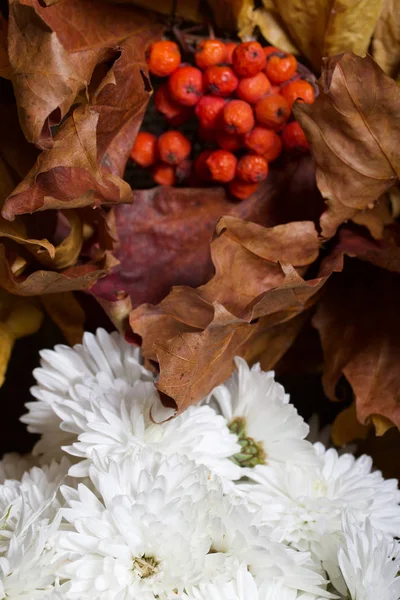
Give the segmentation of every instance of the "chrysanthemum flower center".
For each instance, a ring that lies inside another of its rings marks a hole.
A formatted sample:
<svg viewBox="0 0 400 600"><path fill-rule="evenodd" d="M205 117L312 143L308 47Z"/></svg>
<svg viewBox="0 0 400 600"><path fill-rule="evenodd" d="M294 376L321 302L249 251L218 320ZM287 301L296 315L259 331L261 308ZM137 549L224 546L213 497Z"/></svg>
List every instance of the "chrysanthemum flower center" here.
<svg viewBox="0 0 400 600"><path fill-rule="evenodd" d="M247 436L246 419L242 417L236 417L229 425L229 430L233 433L237 435L239 444L241 448L240 452L232 456L231 459L234 463L242 467L247 467L252 468L258 464L267 464L267 456L261 442L257 442L252 438Z"/></svg>
<svg viewBox="0 0 400 600"><path fill-rule="evenodd" d="M144 579L153 576L157 572L157 568L160 563L152 556L143 555L142 557L135 557L133 560L133 568L137 573L140 579Z"/></svg>

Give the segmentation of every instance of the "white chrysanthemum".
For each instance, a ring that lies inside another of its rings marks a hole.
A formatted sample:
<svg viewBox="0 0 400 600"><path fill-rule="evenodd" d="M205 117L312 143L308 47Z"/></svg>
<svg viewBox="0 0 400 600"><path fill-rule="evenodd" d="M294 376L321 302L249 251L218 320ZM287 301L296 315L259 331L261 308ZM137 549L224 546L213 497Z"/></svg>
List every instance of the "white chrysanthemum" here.
<svg viewBox="0 0 400 600"><path fill-rule="evenodd" d="M167 457L142 448L133 459L128 457L121 461L112 460L106 461L96 457L90 469L90 475L100 499L81 483L77 490L70 488L62 489L69 508L62 510L63 517L73 526L73 531L60 533L59 546L69 553L69 561L60 571L60 577L70 579L69 597L79 599L87 593L101 600L126 600L137 597L146 600L165 594L175 595L201 578L206 557L211 545L209 518L209 471L178 455Z"/></svg>
<svg viewBox="0 0 400 600"><path fill-rule="evenodd" d="M399 542L391 540L374 530L368 518L361 527L351 514L344 516L343 522L344 540L338 552L338 561L343 580L343 587L338 590L352 600L398 600L400 596L400 547Z"/></svg>
<svg viewBox="0 0 400 600"><path fill-rule="evenodd" d="M73 348L63 345L58 345L52 350L41 350L41 367L34 370L33 374L38 384L30 390L36 400L25 404L29 412L20 419L28 425L28 431L42 436L34 449L35 455L42 455L43 462L48 462L54 458L60 458L62 454L61 446L71 442L71 436L60 429L60 421L53 409L53 403L68 398L70 387L80 382L85 378L94 377L99 373L104 373L111 378L121 378L132 384L137 380L154 381L154 376L141 365L139 349L127 343L121 335L116 332L109 334L103 329L98 329L96 335L85 332L82 344L77 344Z"/></svg>
<svg viewBox="0 0 400 600"><path fill-rule="evenodd" d="M258 464L268 464L280 470L288 463L311 465L315 462L315 457L311 444L304 439L308 435L309 428L293 405L289 403L289 397L279 383L275 381L273 371L263 372L258 363L250 369L243 359L235 358L237 369L226 383L215 388L210 395L210 402L217 404L231 431L238 435L241 451L233 458L241 467L253 467Z"/></svg>
<svg viewBox="0 0 400 600"><path fill-rule="evenodd" d="M12 452L4 455L0 461L0 484L4 483L6 479L20 480L25 472L33 467L36 463L35 458L31 454L27 455L22 455Z"/></svg>
<svg viewBox="0 0 400 600"><path fill-rule="evenodd" d="M331 536L341 531L343 510L349 509L361 523L368 517L375 528L389 535L400 535L400 492L394 479L384 480L379 471L371 472L372 459L366 455L356 459L351 455L347 454L341 456L333 449L325 450L322 444L315 444L314 448L319 461L319 468L303 468L292 465L281 471L261 465L245 472L256 484L244 484L239 486L257 506L261 507L263 514L263 522L273 528L275 538L290 544L300 549L311 549L324 559L323 542ZM326 555L332 554L329 547Z"/></svg>
<svg viewBox="0 0 400 600"><path fill-rule="evenodd" d="M27 526L22 520L10 540L6 554L0 557L0 597L9 600L38 600L47 599L53 588L56 571L60 566L55 557L54 550L48 549L48 541L54 534L59 522L55 521L50 525L45 522L34 522Z"/></svg>
<svg viewBox="0 0 400 600"><path fill-rule="evenodd" d="M61 422L63 430L73 434L75 439L73 444L63 448L70 454L83 460L72 467L70 473L75 476L87 476L91 456L94 451L104 456L112 454L126 455L139 446L145 446L168 455L176 453L184 455L200 464L205 464L214 472L228 479L240 478L240 468L228 458L238 450L237 437L228 430L225 419L208 406L199 406L191 407L173 419L158 424L151 420L150 413L153 407L161 403L153 383L139 380L131 384L121 379L112 379L107 374L102 373L96 377L87 380L70 390L70 398L53 404L53 408Z"/></svg>
<svg viewBox="0 0 400 600"><path fill-rule="evenodd" d="M0 553L7 552L10 542L18 528L22 530L29 526L33 522L42 520L53 521L60 507L60 499L58 492L60 485L66 478L70 463L65 457L60 463L54 462L42 468L34 467L23 475L20 482L15 480L6 480L0 487L0 527L1 531L0 542Z"/></svg>

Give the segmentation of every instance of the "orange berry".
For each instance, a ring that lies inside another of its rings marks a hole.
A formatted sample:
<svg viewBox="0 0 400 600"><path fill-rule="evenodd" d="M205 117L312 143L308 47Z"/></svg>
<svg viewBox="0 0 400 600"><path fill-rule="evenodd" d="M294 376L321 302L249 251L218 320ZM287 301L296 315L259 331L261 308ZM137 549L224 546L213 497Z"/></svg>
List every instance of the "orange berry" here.
<svg viewBox="0 0 400 600"><path fill-rule="evenodd" d="M258 183L247 183L239 179L235 179L229 183L229 189L230 193L238 199L243 200L247 199L249 197L256 191L258 187Z"/></svg>
<svg viewBox="0 0 400 600"><path fill-rule="evenodd" d="M236 93L239 98L248 102L252 104L256 102L269 92L271 85L268 79L264 73L260 72L252 77L244 78L240 80L237 88Z"/></svg>
<svg viewBox="0 0 400 600"><path fill-rule="evenodd" d="M155 163L157 159L157 137L151 133L145 132L139 132L137 136L133 147L130 154L131 159L141 166L144 167L149 167Z"/></svg>
<svg viewBox="0 0 400 600"><path fill-rule="evenodd" d="M255 113L258 123L264 126L277 129L285 123L289 117L290 113L290 109L286 100L280 95L271 95L263 98L258 101L255 106Z"/></svg>
<svg viewBox="0 0 400 600"><path fill-rule="evenodd" d="M248 154L240 158L237 164L236 176L243 181L250 183L260 182L266 178L268 174L268 164L264 157L258 155Z"/></svg>
<svg viewBox="0 0 400 600"><path fill-rule="evenodd" d="M185 181L191 176L192 170L192 161L188 159L183 160L179 165L178 164L175 171L176 177L178 183L181 183Z"/></svg>
<svg viewBox="0 0 400 600"><path fill-rule="evenodd" d="M181 55L178 47L175 42L162 40L154 43L150 46L146 53L146 58L149 70L151 74L161 77L169 76L172 73L177 69L181 61Z"/></svg>
<svg viewBox="0 0 400 600"><path fill-rule="evenodd" d="M188 157L191 151L191 142L181 133L179 131L171 130L161 135L158 139L158 147L159 155L162 161L169 164L176 165L178 164Z"/></svg>
<svg viewBox="0 0 400 600"><path fill-rule="evenodd" d="M225 106L226 100L222 98L209 95L205 95L200 99L195 108L195 113L199 121L202 128L208 129L212 129L217 127L218 120L222 112L223 107Z"/></svg>
<svg viewBox="0 0 400 600"><path fill-rule="evenodd" d="M239 150L243 145L242 137L240 135L227 133L226 131L222 130L218 130L215 136L215 140L219 147L225 150L234 151L232 152Z"/></svg>
<svg viewBox="0 0 400 600"><path fill-rule="evenodd" d="M194 162L194 173L197 178L200 182L208 182L211 177L210 171L207 165L207 161L209 157L213 151L211 150L205 150L198 155Z"/></svg>
<svg viewBox="0 0 400 600"><path fill-rule="evenodd" d="M224 62L226 58L226 46L222 41L215 39L208 39L201 42L197 47L195 53L195 60L198 67L203 70L210 66L219 64Z"/></svg>
<svg viewBox="0 0 400 600"><path fill-rule="evenodd" d="M237 87L239 81L233 70L229 66L223 65L215 65L207 68L204 74L204 89L212 94L212 95L225 97L230 96Z"/></svg>
<svg viewBox="0 0 400 600"><path fill-rule="evenodd" d="M282 136L283 144L286 150L309 150L309 145L307 139L303 130L299 123L294 121L285 126Z"/></svg>
<svg viewBox="0 0 400 600"><path fill-rule="evenodd" d="M286 85L282 87L281 94L287 101L289 105L290 109L292 109L293 103L297 100L310 104L314 102L315 98L315 94L313 86L308 82L302 79L295 81L291 82Z"/></svg>
<svg viewBox="0 0 400 600"><path fill-rule="evenodd" d="M234 50L232 58L234 70L241 77L250 77L257 74L259 72L266 66L266 58L262 47L258 42L252 41L250 42L245 42L238 45Z"/></svg>
<svg viewBox="0 0 400 600"><path fill-rule="evenodd" d="M250 150L260 155L264 156L267 162L271 162L277 158L281 154L282 148L282 141L275 131L258 126L255 126L253 130L244 136L244 145Z"/></svg>
<svg viewBox="0 0 400 600"><path fill-rule="evenodd" d="M226 57L225 62L228 64L232 64L232 59L233 53L235 49L237 46L237 44L233 42L227 42L226 44L225 42L226 53Z"/></svg>
<svg viewBox="0 0 400 600"><path fill-rule="evenodd" d="M194 106L199 100L203 94L203 76L200 70L191 66L183 66L175 71L170 77L168 82L169 90L173 100L186 106Z"/></svg>
<svg viewBox="0 0 400 600"><path fill-rule="evenodd" d="M254 115L251 106L246 102L242 100L232 100L225 105L222 115L223 129L229 133L244 134L251 130L254 126Z"/></svg>
<svg viewBox="0 0 400 600"><path fill-rule="evenodd" d="M157 89L154 95L154 102L157 110L164 115L171 124L175 126L179 126L188 120L192 114L192 109L189 107L183 106L172 99L169 90L168 83L165 83Z"/></svg>
<svg viewBox="0 0 400 600"><path fill-rule="evenodd" d="M273 56L269 57L265 70L267 76L271 82L277 84L282 83L289 80L295 73L297 68L297 61L293 54L289 54L283 57Z"/></svg>
<svg viewBox="0 0 400 600"><path fill-rule="evenodd" d="M234 179L237 162L237 160L233 153L221 149L213 151L205 161L211 175L211 179L222 183L226 183Z"/></svg>
<svg viewBox="0 0 400 600"><path fill-rule="evenodd" d="M157 163L159 164L154 165L152 169L152 175L155 182L160 185L174 185L176 181L175 173L175 169L172 165L161 163Z"/></svg>

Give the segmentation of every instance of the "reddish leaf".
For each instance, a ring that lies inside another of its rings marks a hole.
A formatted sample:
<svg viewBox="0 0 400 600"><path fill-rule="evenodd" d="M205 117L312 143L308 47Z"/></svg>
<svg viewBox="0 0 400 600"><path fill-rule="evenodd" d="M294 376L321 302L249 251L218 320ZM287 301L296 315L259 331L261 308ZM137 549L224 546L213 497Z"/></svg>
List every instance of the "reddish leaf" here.
<svg viewBox="0 0 400 600"><path fill-rule="evenodd" d="M130 320L133 331L143 338L142 350L147 359L159 361L160 370L159 390L173 398L179 411L196 402L208 393L213 386L223 381L232 372L234 355L240 355L250 360L262 356L266 345L275 340L277 348L276 361L280 359L288 344L298 332L298 323L278 332L275 327L303 313L317 298L318 292L332 271L341 269L340 256L323 264L317 278L305 281L289 263L278 263L291 257L295 263L305 266L315 260L320 245L312 224L299 222L267 229L226 216L217 228L220 233L210 246L217 273L209 282L196 290L184 287L176 288L158 306L144 305L133 311ZM273 349L269 348L269 355L264 358L267 365L271 366ZM304 255L301 249L302 236L304 236Z"/></svg>
<svg viewBox="0 0 400 600"><path fill-rule="evenodd" d="M370 208L377 199L397 182L400 170L400 91L393 80L388 77L369 56L361 59L350 52L325 60L323 74L319 83L321 92L313 105L297 104L294 108L295 114L307 134L317 166L317 184L328 206L321 218L322 234L326 237L333 236L339 225L355 216L360 211Z"/></svg>

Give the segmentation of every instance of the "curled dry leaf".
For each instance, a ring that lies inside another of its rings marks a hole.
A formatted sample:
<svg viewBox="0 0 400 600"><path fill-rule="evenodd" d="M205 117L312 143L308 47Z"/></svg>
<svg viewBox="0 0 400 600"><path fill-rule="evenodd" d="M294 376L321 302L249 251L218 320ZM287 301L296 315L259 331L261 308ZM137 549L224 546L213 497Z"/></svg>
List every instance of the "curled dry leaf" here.
<svg viewBox="0 0 400 600"><path fill-rule="evenodd" d="M371 38L381 10L382 0L360 0L356 2L352 0L313 0L305 2L301 0L273 0L273 1L288 32L301 54L307 57L317 71L321 69L322 59L327 56L331 56L341 52L351 51L362 56L367 52ZM271 0L266 0L268 5Z"/></svg>
<svg viewBox="0 0 400 600"><path fill-rule="evenodd" d="M12 78L22 127L27 139L42 148L50 148L53 144L50 127L59 123L69 110L81 90L87 90L96 65L110 57L112 49L123 40L131 35L136 35L143 44L142 32L150 21L138 12L120 5L110 10L109 4L102 0L64 0L53 6L45 7L37 0L11 0L10 4L8 49L12 73Z"/></svg>
<svg viewBox="0 0 400 600"><path fill-rule="evenodd" d="M8 25L7 21L4 17L0 11L0 76L7 79L11 79L11 69L8 56L7 43L8 29Z"/></svg>
<svg viewBox="0 0 400 600"><path fill-rule="evenodd" d="M383 0L382 5L382 9L373 35L372 50L373 57L385 72L395 79L400 73L400 15L399 6L397 0Z"/></svg>
<svg viewBox="0 0 400 600"><path fill-rule="evenodd" d="M398 358L400 351L400 325L398 317L398 308L400 300L400 275L357 261L352 260L346 265L343 273L329 281L325 295L318 306L313 322L320 335L325 357L325 368L323 378L325 392L330 399L336 400L335 387L342 373L349 382L354 392L358 419L363 424L367 424L374 415L382 416L400 428L400 404L399 400L400 374L398 367Z"/></svg>
<svg viewBox="0 0 400 600"><path fill-rule="evenodd" d="M253 10L250 14L253 31L257 27L258 27L265 39L271 44L286 52L298 54L299 52L289 35L281 18L276 6L272 0L264 0L264 6ZM248 31L248 24L246 28L246 34ZM239 35L242 33L239 29Z"/></svg>
<svg viewBox="0 0 400 600"><path fill-rule="evenodd" d="M133 311L130 319L131 327L143 340L142 349L146 358L158 362L160 367L159 390L173 398L180 412L206 395L212 387L228 377L234 366L233 359L236 354L251 360L262 357L266 344L275 339L277 346L277 362L300 328L300 318L295 327L290 321L308 309L317 299L319 291L333 271L341 268L340 256L322 264L318 276L310 280L303 279L294 267L298 266L302 269L313 262L318 254L319 242L313 223L295 222L269 229L230 217L225 217L217 228L219 235L211 244L211 252L216 274L209 282L195 290L188 287L177 287L157 306L145 304ZM298 240L305 237L304 255ZM288 327L277 330L275 326L288 322ZM271 367L271 352L264 360ZM294 265L284 261L292 258ZM246 290L239 293L239 287Z"/></svg>
<svg viewBox="0 0 400 600"><path fill-rule="evenodd" d="M65 292L61 293L52 293L41 296L41 302L46 312L62 332L68 344L73 345L81 342L84 331L85 313L72 292Z"/></svg>
<svg viewBox="0 0 400 600"><path fill-rule="evenodd" d="M114 209L119 246L115 253L120 262L109 276L97 284L92 290L96 297L107 302L126 300L127 292L134 308L145 302L157 303L168 294L172 286L184 284L196 287L209 279L213 272L209 246L218 218L225 214L233 214L266 225L274 224L273 207L279 192L280 174L272 173L268 181L262 184L257 192L244 202L232 203L227 197L223 188L184 188L158 187L148 190L135 191L133 205L120 205Z"/></svg>
<svg viewBox="0 0 400 600"><path fill-rule="evenodd" d="M43 315L37 300L18 297L9 294L4 290L0 288L0 387L4 382L5 374L9 359L16 339L35 333L40 327L43 319Z"/></svg>
<svg viewBox="0 0 400 600"><path fill-rule="evenodd" d="M91 96L89 104L78 106L59 128L54 138L55 144L53 148L43 151L30 172L5 202L2 211L4 217L11 220L17 215L52 208L74 208L106 202L113 203L132 201L131 187L121 179L129 152L126 139L128 132L131 145L142 120L151 91L144 56L144 48L149 40L160 35L161 31L159 25L137 28L136 34L124 41L119 50L119 56Z"/></svg>
<svg viewBox="0 0 400 600"><path fill-rule="evenodd" d="M200 0L111 0L112 2L117 3L133 4L138 7L153 11L169 16L177 18L182 18L187 21L202 22L204 21L204 17L201 13L200 8Z"/></svg>
<svg viewBox="0 0 400 600"><path fill-rule="evenodd" d="M400 169L400 91L393 80L386 76L370 57L362 58L348 53L328 59L324 64L324 71L319 83L321 92L313 105L298 104L294 108L295 115L306 132L317 167L317 184L328 206L320 221L323 237L332 237L340 224L352 218L361 211L371 208L378 198L392 187L398 180Z"/></svg>

